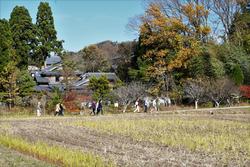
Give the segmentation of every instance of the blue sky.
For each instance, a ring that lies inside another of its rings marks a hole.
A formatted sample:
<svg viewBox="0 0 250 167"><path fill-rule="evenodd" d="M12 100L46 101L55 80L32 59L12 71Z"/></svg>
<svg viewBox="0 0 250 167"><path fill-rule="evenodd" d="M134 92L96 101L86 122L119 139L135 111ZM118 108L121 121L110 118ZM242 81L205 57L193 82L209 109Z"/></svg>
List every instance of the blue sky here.
<svg viewBox="0 0 250 167"><path fill-rule="evenodd" d="M119 41L117 42L132 40L137 38L133 33L128 31L126 28L129 18L133 17L136 15L143 14L144 9L141 0L47 0L50 4L53 14L55 22L55 26L58 34L58 38L65 41L64 46L65 49L71 51L77 51L81 49L85 46L106 40ZM12 9L17 5L21 6L25 6L29 11L32 18L33 24L35 21L37 10L40 0L0 0L0 18L4 18L9 19Z"/></svg>

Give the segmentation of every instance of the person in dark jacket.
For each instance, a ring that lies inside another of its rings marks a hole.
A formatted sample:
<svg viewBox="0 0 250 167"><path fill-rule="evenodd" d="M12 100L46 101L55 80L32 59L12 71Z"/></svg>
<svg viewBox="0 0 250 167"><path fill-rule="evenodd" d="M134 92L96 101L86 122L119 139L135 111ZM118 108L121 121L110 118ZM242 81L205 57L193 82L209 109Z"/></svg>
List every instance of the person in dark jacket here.
<svg viewBox="0 0 250 167"><path fill-rule="evenodd" d="M61 103L60 102L60 107L59 114L60 116L64 116L64 112L65 108L63 104Z"/></svg>
<svg viewBox="0 0 250 167"><path fill-rule="evenodd" d="M94 100L91 104L91 108L92 110L90 114L91 116L92 114L92 112L94 116L96 113L96 104Z"/></svg>
<svg viewBox="0 0 250 167"><path fill-rule="evenodd" d="M102 106L103 108L102 104L102 100L99 100L97 107L97 116L101 111L102 116L103 115L103 111Z"/></svg>

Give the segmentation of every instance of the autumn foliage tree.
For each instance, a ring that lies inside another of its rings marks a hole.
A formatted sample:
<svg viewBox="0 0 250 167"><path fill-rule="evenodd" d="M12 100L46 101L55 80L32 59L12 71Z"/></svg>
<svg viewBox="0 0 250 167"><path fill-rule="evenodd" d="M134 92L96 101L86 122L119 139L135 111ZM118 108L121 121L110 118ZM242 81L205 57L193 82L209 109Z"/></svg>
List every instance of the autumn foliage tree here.
<svg viewBox="0 0 250 167"><path fill-rule="evenodd" d="M200 46L203 39L208 35L210 31L209 27L203 26L200 20L200 15L206 15L209 13L202 6L191 3L182 7L185 14L185 18L170 17L166 15L162 12L160 7L156 4L151 4L142 18L142 24L140 27L140 32L139 47L141 50L139 57L148 63L149 65L146 72L149 77L153 80L155 84L152 88L151 92L158 94L163 87L168 93L168 80L170 77L170 73L177 69L184 68L187 66L186 62L193 57L200 55L201 50Z"/></svg>
<svg viewBox="0 0 250 167"><path fill-rule="evenodd" d="M107 58L96 45L91 45L87 47L86 47L82 50L80 52L82 55L83 60L84 58L85 64L84 62L85 70L86 72L90 72L107 71L109 68L110 70L110 67L108 63Z"/></svg>

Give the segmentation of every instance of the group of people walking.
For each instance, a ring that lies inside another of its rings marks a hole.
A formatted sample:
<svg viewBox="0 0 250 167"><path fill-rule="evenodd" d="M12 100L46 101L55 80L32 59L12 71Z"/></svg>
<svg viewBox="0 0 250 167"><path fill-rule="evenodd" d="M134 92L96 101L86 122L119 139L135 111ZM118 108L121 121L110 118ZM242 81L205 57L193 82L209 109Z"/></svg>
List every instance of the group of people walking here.
<svg viewBox="0 0 250 167"><path fill-rule="evenodd" d="M144 112L148 112L148 108L149 109L150 109L149 111L151 112L155 111L158 112L159 110L159 105L160 107L159 100L157 97L156 99L155 99L151 101L149 99L145 99L143 102ZM132 112L140 112L140 101L138 98L135 102L135 110ZM152 107L150 107L150 103L152 103Z"/></svg>
<svg viewBox="0 0 250 167"><path fill-rule="evenodd" d="M157 98L150 100L147 98L146 98L142 101L141 102L139 98L135 101L135 108L133 112L140 112L141 104L143 104L144 110L144 112L148 112L159 111L159 105L160 107L159 99ZM103 116L103 106L101 98L100 100L91 102L91 105L89 106L91 110L90 115L98 115L100 112ZM64 116L65 107L62 103L58 103L57 105L56 103L55 109L54 116ZM38 102L37 107L37 116L41 116L42 112L41 102ZM85 106L87 106L87 103L83 103L85 102L81 103L80 110L81 108L80 114L83 115L85 110ZM115 108L119 107L118 106L118 102L114 103ZM152 103L152 107L151 105Z"/></svg>
<svg viewBox="0 0 250 167"><path fill-rule="evenodd" d="M57 115L60 116L64 116L64 112L65 108L63 104L62 103L58 103L57 105L56 103L56 107L54 115L57 116Z"/></svg>
<svg viewBox="0 0 250 167"><path fill-rule="evenodd" d="M91 108L92 110L90 114L93 115L98 115L100 112L103 116L103 109L102 100L100 100L96 103L94 100L91 104Z"/></svg>

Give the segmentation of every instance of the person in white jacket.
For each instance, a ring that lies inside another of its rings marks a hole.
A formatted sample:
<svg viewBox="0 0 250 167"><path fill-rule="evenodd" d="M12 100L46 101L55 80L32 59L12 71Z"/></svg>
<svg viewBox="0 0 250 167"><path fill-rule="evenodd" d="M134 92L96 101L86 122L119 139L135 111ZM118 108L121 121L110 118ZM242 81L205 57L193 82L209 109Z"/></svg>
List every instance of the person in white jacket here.
<svg viewBox="0 0 250 167"><path fill-rule="evenodd" d="M41 115L41 111L42 113L41 108L41 102L39 101L37 105L37 116L40 117Z"/></svg>
<svg viewBox="0 0 250 167"><path fill-rule="evenodd" d="M135 110L132 112L140 112L139 101L139 99L137 99L135 103Z"/></svg>
<svg viewBox="0 0 250 167"><path fill-rule="evenodd" d="M54 113L55 116L59 115L60 111L60 103L56 104L55 115Z"/></svg>

